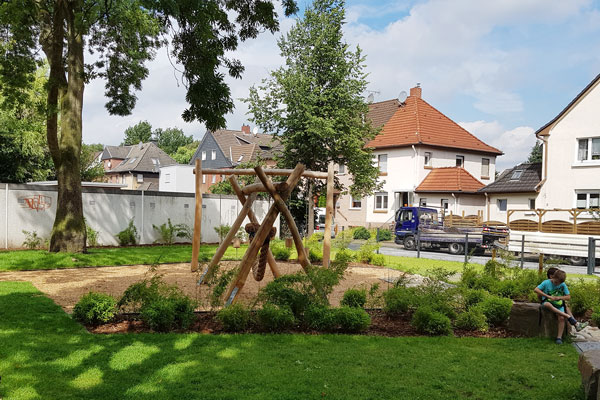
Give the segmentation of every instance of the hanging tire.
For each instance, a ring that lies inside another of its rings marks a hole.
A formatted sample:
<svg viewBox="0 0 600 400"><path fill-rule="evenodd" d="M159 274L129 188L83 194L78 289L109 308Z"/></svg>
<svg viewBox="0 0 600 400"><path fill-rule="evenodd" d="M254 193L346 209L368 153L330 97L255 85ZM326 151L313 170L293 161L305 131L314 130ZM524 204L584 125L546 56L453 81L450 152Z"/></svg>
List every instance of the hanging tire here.
<svg viewBox="0 0 600 400"><path fill-rule="evenodd" d="M571 265L578 266L582 266L587 264L587 258L583 257L571 256L567 258L567 259Z"/></svg>
<svg viewBox="0 0 600 400"><path fill-rule="evenodd" d="M405 251L406 250L415 250L416 248L416 244L414 236L408 236L404 238L404 242L403 242Z"/></svg>
<svg viewBox="0 0 600 400"><path fill-rule="evenodd" d="M463 253L464 249L464 248L463 244L459 243L450 243L448 247L450 253L454 255L457 255Z"/></svg>

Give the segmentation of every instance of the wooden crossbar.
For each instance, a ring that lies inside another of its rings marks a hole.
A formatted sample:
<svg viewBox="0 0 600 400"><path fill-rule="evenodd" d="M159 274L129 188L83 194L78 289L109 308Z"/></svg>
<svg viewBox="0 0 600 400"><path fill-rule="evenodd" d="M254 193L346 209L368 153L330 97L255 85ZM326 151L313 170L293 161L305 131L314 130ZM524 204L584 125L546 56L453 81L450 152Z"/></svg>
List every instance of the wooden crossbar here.
<svg viewBox="0 0 600 400"><path fill-rule="evenodd" d="M202 174L219 175L256 175L255 169L202 169L201 172ZM266 175L275 176L290 176L294 170L288 169L274 169L268 168L264 170ZM303 177L319 179L328 179L328 172L310 171L307 170L303 172L301 176Z"/></svg>

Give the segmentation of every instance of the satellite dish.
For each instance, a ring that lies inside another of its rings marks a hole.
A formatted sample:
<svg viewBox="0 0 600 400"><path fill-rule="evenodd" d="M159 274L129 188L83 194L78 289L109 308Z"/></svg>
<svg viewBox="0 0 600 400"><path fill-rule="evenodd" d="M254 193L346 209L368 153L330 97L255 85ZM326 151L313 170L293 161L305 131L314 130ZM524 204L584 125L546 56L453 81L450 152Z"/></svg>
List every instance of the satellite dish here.
<svg viewBox="0 0 600 400"><path fill-rule="evenodd" d="M258 128L255 126L253 129L253 134L256 135L257 135L258 131Z"/></svg>
<svg viewBox="0 0 600 400"><path fill-rule="evenodd" d="M367 102L370 104L373 103L374 99L374 94L372 93L370 93L367 98Z"/></svg>
<svg viewBox="0 0 600 400"><path fill-rule="evenodd" d="M404 103L405 102L407 98L407 94L406 91L401 91L397 98L400 103Z"/></svg>

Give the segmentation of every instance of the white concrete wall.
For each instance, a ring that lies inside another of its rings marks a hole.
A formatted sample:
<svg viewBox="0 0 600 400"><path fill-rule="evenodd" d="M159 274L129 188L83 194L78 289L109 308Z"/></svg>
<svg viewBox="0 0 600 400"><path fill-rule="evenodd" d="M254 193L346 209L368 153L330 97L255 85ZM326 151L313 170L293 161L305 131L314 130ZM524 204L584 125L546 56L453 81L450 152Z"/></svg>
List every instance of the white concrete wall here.
<svg viewBox="0 0 600 400"><path fill-rule="evenodd" d="M178 193L152 192L124 191L116 189L85 189L82 195L84 212L88 225L99 232L99 244L104 245L119 245L115 235L127 227L129 221L133 218L140 237L140 244L152 243L160 237L154 229L153 225L162 225L170 218L172 224L184 223L193 228L195 200L194 195ZM56 211L57 192L51 187L27 185L8 185L8 208L6 200L7 195L6 184L0 184L0 247L5 248L20 248L26 236L22 231L35 231L43 238L49 238ZM219 240L214 228L220 224L232 225L241 209L241 205L235 196L204 194L203 199L202 228L202 242L215 243ZM253 209L260 221L264 218L270 205L269 201L255 201ZM279 234L279 217L275 223ZM244 224L250 221L246 218ZM41 203L36 200L42 199Z"/></svg>
<svg viewBox="0 0 600 400"><path fill-rule="evenodd" d="M482 195L457 194L453 197L451 193L419 193L415 199L415 205L420 205L421 199L426 199L426 207L434 208L439 211L441 210L441 199L448 199L448 212L451 212L456 215L462 215L464 210L464 216L473 215L477 215L478 212L483 210L485 205L485 197Z"/></svg>
<svg viewBox="0 0 600 400"><path fill-rule="evenodd" d="M193 170L196 167L192 165L173 165L173 166L160 167L159 190L162 192L195 193L195 183Z"/></svg>
<svg viewBox="0 0 600 400"><path fill-rule="evenodd" d="M507 199L507 210L526 210L526 211L514 213L511 217L511 221L518 219L531 219L537 221L538 219L534 211L529 211L529 199L537 198L535 193L524 193L520 194L489 194L489 215L487 206L484 215L485 220L499 221L505 223L507 222L507 211L500 211L498 205L498 199ZM536 208L541 208L536 202Z"/></svg>
<svg viewBox="0 0 600 400"><path fill-rule="evenodd" d="M538 198L538 208L576 208L576 191L593 191L600 192L600 160L588 161L580 164L577 159L577 138L600 137L600 85L597 83L550 129L548 140L548 159L544 159L543 169L547 167L547 179L540 191Z"/></svg>

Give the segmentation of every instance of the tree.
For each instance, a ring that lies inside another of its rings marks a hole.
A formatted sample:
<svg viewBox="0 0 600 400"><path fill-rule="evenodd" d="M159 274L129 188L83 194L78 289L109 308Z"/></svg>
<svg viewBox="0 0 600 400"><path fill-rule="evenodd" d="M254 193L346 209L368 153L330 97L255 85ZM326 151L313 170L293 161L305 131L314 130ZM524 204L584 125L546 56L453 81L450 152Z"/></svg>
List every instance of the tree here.
<svg viewBox="0 0 600 400"><path fill-rule="evenodd" d="M189 164L193 156L199 145L200 141L195 141L191 143L184 146L180 146L177 150L175 154L172 155L172 157L177 163L182 164Z"/></svg>
<svg viewBox="0 0 600 400"><path fill-rule="evenodd" d="M194 141L192 135L186 136L182 130L178 128L168 128L164 129L157 128L153 133L153 137L157 142L158 147L164 151L171 156L175 154L180 147L190 144Z"/></svg>
<svg viewBox="0 0 600 400"><path fill-rule="evenodd" d="M128 127L124 132L125 138L121 145L124 146L131 145L135 145L141 142L145 143L151 140L152 136L152 127L150 123L146 121L141 121L133 126Z"/></svg>
<svg viewBox="0 0 600 400"><path fill-rule="evenodd" d="M536 141L535 145L532 147L531 151L527 160L528 163L539 163L543 161L543 146L541 141Z"/></svg>
<svg viewBox="0 0 600 400"><path fill-rule="evenodd" d="M272 0L212 0L196 1L174 0L130 0L108 1L82 0L17 0L0 2L0 87L5 108L21 103L33 81L31 77L43 54L49 65L49 80L46 89L46 135L51 156L56 168L58 183L57 211L50 240L50 251L85 251L86 238L82 204L80 166L83 95L86 82L95 78L105 79L108 112L117 115L129 115L137 102L135 92L149 73L145 63L153 58L157 48L168 43L163 37L170 33L171 55L182 67L182 78L186 85L189 107L183 111L183 120L204 122L209 130L225 126L224 115L234 108L223 68L233 78L240 78L244 68L239 61L226 57L225 53L236 49L239 41L256 37L261 30L277 31L278 23ZM295 0L281 0L287 16L297 11ZM92 63L85 64L86 47L95 57Z"/></svg>
<svg viewBox="0 0 600 400"><path fill-rule="evenodd" d="M282 55L286 61L285 66L271 72L270 77L262 82L262 86L251 88L249 98L245 99L256 123L267 133L278 135L283 146L283 151L278 163L281 168L292 168L300 161L312 170L326 171L329 162L346 165L353 177L352 194L359 197L371 194L377 187L378 169L373 164L370 150L364 148L366 141L375 137L378 131L372 127L367 117L368 107L363 96L367 84L362 55L360 48L352 52L343 40L342 28L345 13L343 0L315 0L312 6L306 9L304 16L278 43Z"/></svg>
<svg viewBox="0 0 600 400"><path fill-rule="evenodd" d="M91 182L100 180L106 174L102 163L97 161L95 155L103 150L104 146L101 144L82 144L80 159L81 161L81 169L80 173L82 181Z"/></svg>

